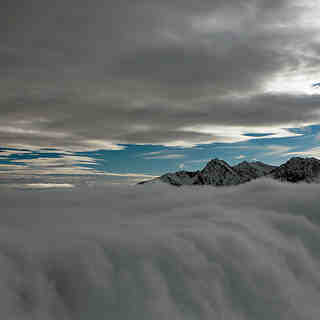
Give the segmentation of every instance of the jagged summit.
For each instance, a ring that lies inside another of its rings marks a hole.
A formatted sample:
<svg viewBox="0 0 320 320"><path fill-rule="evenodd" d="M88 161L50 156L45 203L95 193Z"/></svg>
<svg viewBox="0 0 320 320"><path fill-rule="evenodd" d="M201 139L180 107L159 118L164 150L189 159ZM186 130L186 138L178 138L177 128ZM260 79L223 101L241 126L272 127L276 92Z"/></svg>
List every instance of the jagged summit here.
<svg viewBox="0 0 320 320"><path fill-rule="evenodd" d="M277 167L269 165L258 161L252 162L243 161L237 165L236 165L232 168L241 176L244 181L245 182L264 176L268 175L268 174Z"/></svg>
<svg viewBox="0 0 320 320"><path fill-rule="evenodd" d="M188 185L202 185L225 186L237 185L262 177L272 178L277 180L295 183L298 182L305 182L309 183L314 182L320 182L320 160L313 158L309 158L293 157L285 163L278 167L276 166L269 165L259 161L250 162L244 161L234 166L230 166L226 161L215 158L209 161L203 169L199 171L180 171L173 173L167 173L155 179L138 183L143 184L153 182L162 182L177 186Z"/></svg>
<svg viewBox="0 0 320 320"><path fill-rule="evenodd" d="M179 172L171 173L167 173L160 177L160 180L163 182L169 183L173 185L179 186L184 185L191 185L196 184L198 172L181 171L177 171Z"/></svg>
<svg viewBox="0 0 320 320"><path fill-rule="evenodd" d="M235 185L241 183L241 178L235 170L224 161L218 159L214 159L209 161L203 170L198 173L198 184L211 185L217 185L215 186L224 185Z"/></svg>
<svg viewBox="0 0 320 320"><path fill-rule="evenodd" d="M272 177L281 181L286 181L295 183L302 181L309 183L314 182L318 182L320 175L320 160L313 158L308 158L294 157L289 160L284 164L275 169L272 173Z"/></svg>

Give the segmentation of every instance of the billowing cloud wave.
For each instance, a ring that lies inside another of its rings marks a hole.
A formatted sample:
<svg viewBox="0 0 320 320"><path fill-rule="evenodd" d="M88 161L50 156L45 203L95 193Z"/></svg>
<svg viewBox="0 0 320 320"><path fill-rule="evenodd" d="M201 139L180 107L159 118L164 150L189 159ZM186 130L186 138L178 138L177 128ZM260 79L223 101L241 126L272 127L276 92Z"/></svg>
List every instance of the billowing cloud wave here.
<svg viewBox="0 0 320 320"><path fill-rule="evenodd" d="M4 319L34 320L105 319L121 320L128 319L232 319L236 320L259 319L319 319L320 277L319 186L280 184L274 181L260 180L237 187L223 188L176 188L160 185L130 187L126 186L91 188L75 188L68 190L33 191L1 190L0 197L1 208L0 225L0 293L1 302L0 316Z"/></svg>

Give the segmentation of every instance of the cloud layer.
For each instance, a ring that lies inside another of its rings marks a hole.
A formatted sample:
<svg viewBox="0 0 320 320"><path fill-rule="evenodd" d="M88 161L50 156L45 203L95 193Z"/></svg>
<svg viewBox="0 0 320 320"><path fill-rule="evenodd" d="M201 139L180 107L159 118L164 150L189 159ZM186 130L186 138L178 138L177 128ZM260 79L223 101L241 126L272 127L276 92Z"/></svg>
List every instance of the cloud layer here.
<svg viewBox="0 0 320 320"><path fill-rule="evenodd" d="M3 303L0 313L3 319L99 319L103 318L122 319L227 319L243 320L268 319L318 319L320 314L319 301L320 276L318 186L280 184L274 181L260 180L237 187L223 188L174 188L166 185L130 187L83 188L58 191L23 191L1 190L0 197L2 212L0 219L0 296Z"/></svg>
<svg viewBox="0 0 320 320"><path fill-rule="evenodd" d="M224 128L247 127L250 132L276 130L319 121L319 96L312 84L319 80L319 23L317 19L320 8L316 1L269 1L265 0L227 1L162 1L89 1L55 1L54 6L48 1L31 0L26 7L15 1L10 1L0 14L0 64L1 76L0 145L19 145L38 147L56 147L68 150L117 149L119 143L142 143L186 146L201 143L241 140L241 129L231 140ZM203 133L199 128L209 125L216 127L215 131ZM186 133L188 127L198 128Z"/></svg>

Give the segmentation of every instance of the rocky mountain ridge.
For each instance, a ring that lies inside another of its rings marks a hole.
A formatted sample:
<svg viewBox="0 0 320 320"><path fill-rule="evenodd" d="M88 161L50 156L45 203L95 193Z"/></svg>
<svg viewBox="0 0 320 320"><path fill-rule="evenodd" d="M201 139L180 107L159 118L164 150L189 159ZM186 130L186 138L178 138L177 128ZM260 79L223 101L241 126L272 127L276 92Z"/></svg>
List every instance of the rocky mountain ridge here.
<svg viewBox="0 0 320 320"><path fill-rule="evenodd" d="M263 177L272 178L284 182L293 182L291 183L304 182L310 183L320 181L320 160L313 158L309 158L293 157L285 163L279 166L272 166L259 161L251 162L244 161L234 166L230 166L227 162L219 159L211 159L202 170L196 171L180 171L172 173L167 173L157 178L147 181L143 181L138 184L142 184L156 182L162 182L177 186L188 185L202 185L227 186L238 185L256 179Z"/></svg>

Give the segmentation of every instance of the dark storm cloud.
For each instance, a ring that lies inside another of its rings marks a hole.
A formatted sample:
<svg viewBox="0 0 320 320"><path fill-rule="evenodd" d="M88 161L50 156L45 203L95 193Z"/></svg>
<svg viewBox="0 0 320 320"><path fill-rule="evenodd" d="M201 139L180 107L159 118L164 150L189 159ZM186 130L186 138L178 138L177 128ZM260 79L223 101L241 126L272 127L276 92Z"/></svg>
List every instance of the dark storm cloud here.
<svg viewBox="0 0 320 320"><path fill-rule="evenodd" d="M276 125L280 126L289 123L303 123L319 119L319 113L316 113L319 107L319 98L315 96L266 95L260 95L247 98L230 99L226 98L207 103L191 105L186 101L182 105L174 104L166 105L162 104L133 107L127 104L119 98L120 103L111 102L109 106L92 101L88 107L80 99L78 104L74 100L68 104L64 102L52 109L46 111L46 116L50 121L42 120L41 104L33 104L34 108L29 109L31 117L30 123L21 121L8 127L7 122L21 117L23 113L20 109L7 114L7 118L0 119L1 143L17 144L21 140L30 145L51 146L72 146L76 148L87 147L83 141L97 139L112 141L116 143L145 143L162 144L178 141L187 141L192 144L210 141L227 141L222 132L219 137L213 134L197 132L195 128L187 131L179 128L191 127L198 124L207 125L220 125L239 126L253 127L261 126L265 127ZM23 127L23 130L18 130L17 127Z"/></svg>
<svg viewBox="0 0 320 320"><path fill-rule="evenodd" d="M251 48L244 44L237 44L231 35L223 34L220 41L226 41L230 44L219 44L219 50L224 51L223 45L229 47L225 50L231 51L228 55L224 55L214 49L198 48L173 47L161 48L153 48L136 52L120 58L119 62L115 65L111 75L133 79L151 81L155 80L166 86L177 86L178 89L182 87L186 91L191 88L198 89L204 86L209 86L213 94L223 94L232 91L238 91L249 90L253 88L258 84L261 85L260 81L281 68L285 62L283 57L275 52L267 48Z"/></svg>
<svg viewBox="0 0 320 320"><path fill-rule="evenodd" d="M313 72L320 64L315 51L318 46L313 27L299 23L301 17L309 10L291 1L184 1L83 1L34 1L22 4L18 1L8 1L0 11L0 81L1 87L0 108L0 143L22 143L43 146L47 145L84 147L87 140L97 139L115 143L169 143L173 140L182 140L192 143L221 140L223 136L216 136L193 131L185 134L182 128L204 125L241 126L270 125L286 126L289 122L303 123L318 120L317 113L319 109L317 96L278 94L267 94L263 88L277 75L289 71ZM18 133L4 127L19 127Z"/></svg>

